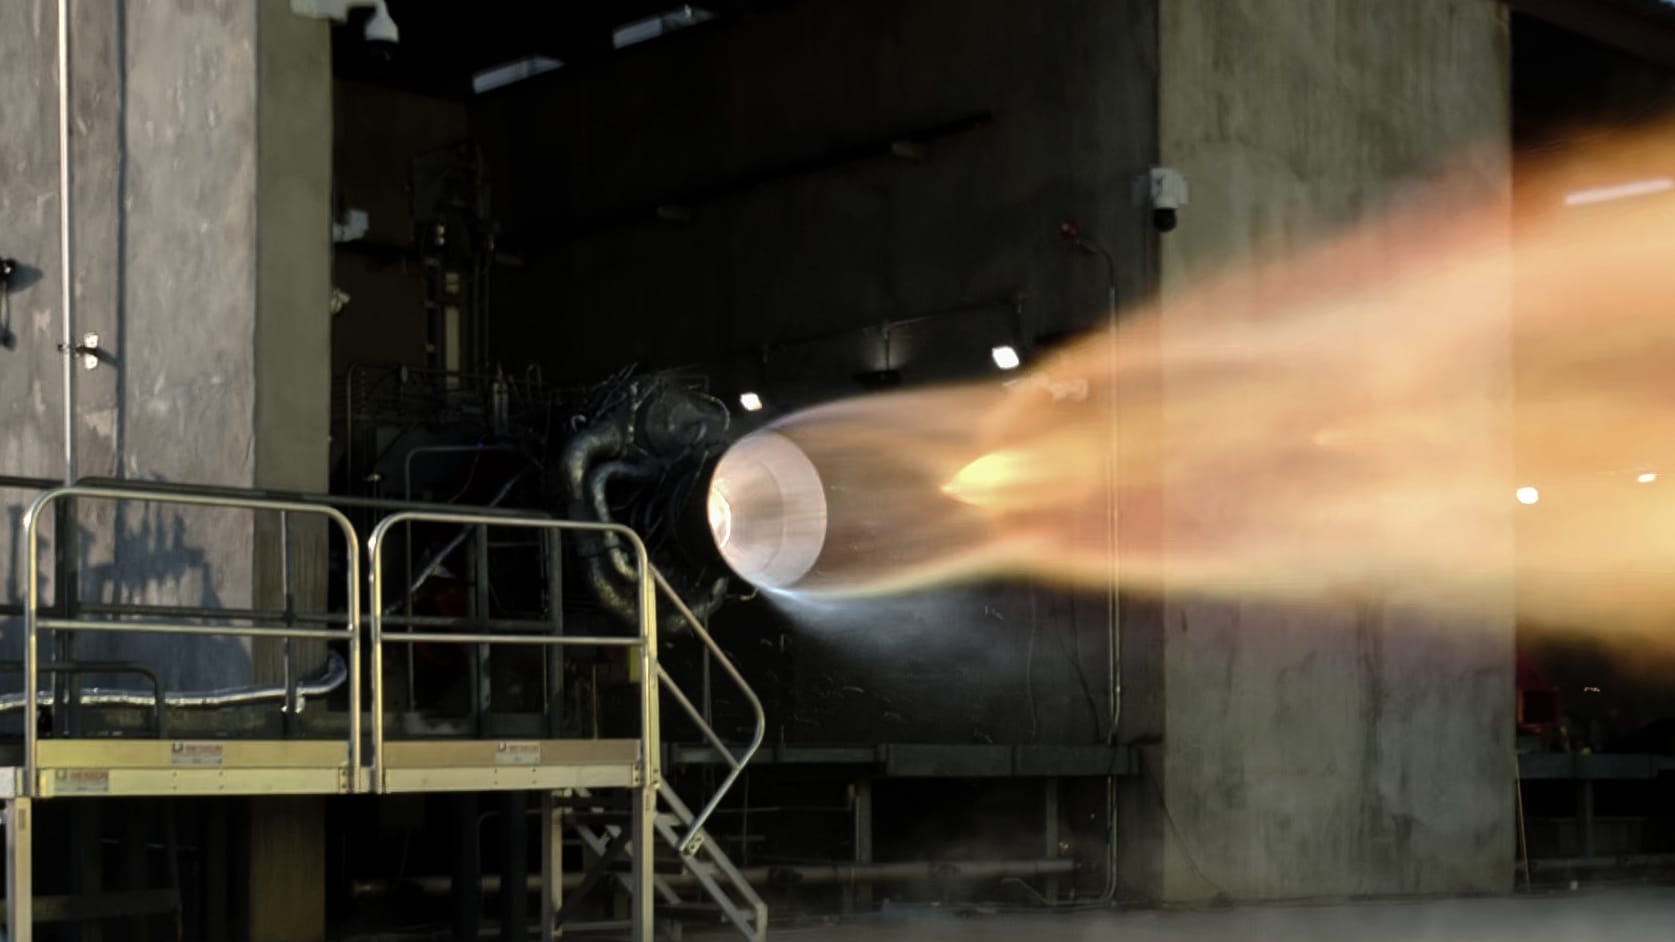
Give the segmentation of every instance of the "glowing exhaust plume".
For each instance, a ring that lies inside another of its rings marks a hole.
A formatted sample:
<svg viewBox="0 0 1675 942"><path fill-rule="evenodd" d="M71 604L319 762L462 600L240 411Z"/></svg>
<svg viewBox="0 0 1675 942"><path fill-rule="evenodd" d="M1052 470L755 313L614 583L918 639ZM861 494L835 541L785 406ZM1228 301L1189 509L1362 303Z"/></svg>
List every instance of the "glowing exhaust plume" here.
<svg viewBox="0 0 1675 942"><path fill-rule="evenodd" d="M812 593L869 594L1004 573L1083 584L1117 580L1139 588L1283 597L1370 591L1429 606L1503 605L1514 589L1544 617L1650 618L1675 606L1675 504L1620 470L1669 467L1675 457L1675 194L1599 203L1579 213L1559 198L1580 180L1675 167L1669 137L1623 141L1585 155L1585 165L1520 170L1533 210L1513 219L1503 194L1465 199L1443 188L1301 255L1235 267L1121 317L1116 334L1098 333L1024 372L1022 380L862 397L803 412L778 422L753 478L732 475L761 444L746 438L716 473L731 529L723 550L741 575L766 586Z"/></svg>

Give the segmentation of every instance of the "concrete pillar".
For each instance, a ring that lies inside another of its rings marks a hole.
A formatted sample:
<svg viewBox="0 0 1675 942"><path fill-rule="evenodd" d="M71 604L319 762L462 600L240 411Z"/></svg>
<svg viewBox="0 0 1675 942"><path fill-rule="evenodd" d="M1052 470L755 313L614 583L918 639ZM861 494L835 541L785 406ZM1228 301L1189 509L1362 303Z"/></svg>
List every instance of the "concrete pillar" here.
<svg viewBox="0 0 1675 942"><path fill-rule="evenodd" d="M329 414L330 94L328 26L290 16L285 0L139 3L78 1L71 4L75 333L96 332L106 360L92 372L78 372L75 399L78 474L241 486L264 485L324 489ZM58 290L56 6L53 0L28 0L0 9L4 96L0 252L39 272L39 282L11 294L6 315L16 343L0 350L0 471L59 478L64 474ZM150 506L124 510L90 504L81 509L82 598L204 605L250 605L254 593L273 601L276 558L248 515ZM155 639L115 636L83 639L83 653L148 659L176 686L219 686L271 675L246 643L219 639ZM319 584L323 555L303 545L295 553L305 584ZM3 547L13 596L23 583L15 539ZM13 490L3 495L15 518L30 496Z"/></svg>
<svg viewBox="0 0 1675 942"><path fill-rule="evenodd" d="M1146 751L1147 794L1131 795L1124 830L1145 832L1158 852L1150 872L1130 875L1166 900L1505 891L1512 877L1512 598L1452 617L1404 614L1400 599L1310 597L1263 604L1211 602L1172 582L1165 593L1159 634L1133 646L1134 656L1150 658L1162 703L1134 703L1135 723L1145 714L1162 742ZM1432 0L1348 8L1331 0L1229 2L1160 4L1160 161L1185 173L1192 194L1177 231L1162 236L1163 352L1176 342L1170 315L1219 268L1250 259L1259 248L1295 253L1341 224L1367 225L1380 201L1445 166L1464 172L1479 197L1499 198L1509 185L1508 41L1504 7L1467 0ZM1510 376L1510 326L1507 359L1482 362L1482 451L1472 459L1511 472L1506 410ZM1188 547L1193 527L1218 519L1236 493L1170 479L1162 519L1163 540ZM1257 322L1272 312L1241 305L1235 291L1215 312L1230 324ZM1165 428L1193 379L1164 368ZM1400 344L1401 336L1368 336L1363 344Z"/></svg>
<svg viewBox="0 0 1675 942"><path fill-rule="evenodd" d="M98 332L104 363L77 376L74 423L78 474L223 485L325 490L329 412L329 316L331 107L329 25L291 15L288 0L75 0L71 3L75 333ZM2 316L16 342L0 349L0 473L63 477L59 279L56 12L54 0L0 4L0 252L39 272L39 282L13 293ZM279 605L277 527L244 513L191 511L165 505L118 508L86 504L79 511L82 599L216 606ZM256 803L251 845L264 849L252 871L251 939L307 940L324 937L319 805ZM226 686L281 678L277 647L219 638L158 638L86 635L83 655L144 659L174 688ZM324 599L324 529L298 526L291 559L298 605L317 608ZM16 537L0 546L13 598L25 580ZM324 650L298 646L297 671L317 671ZM15 520L32 495L11 490L1 495ZM296 876L288 885L267 878L276 872Z"/></svg>

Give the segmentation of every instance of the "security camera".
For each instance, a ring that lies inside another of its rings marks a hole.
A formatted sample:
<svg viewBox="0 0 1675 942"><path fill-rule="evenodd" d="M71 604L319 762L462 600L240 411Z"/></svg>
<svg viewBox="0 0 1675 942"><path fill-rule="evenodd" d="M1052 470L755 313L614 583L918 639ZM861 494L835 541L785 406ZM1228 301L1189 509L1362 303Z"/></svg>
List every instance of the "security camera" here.
<svg viewBox="0 0 1675 942"><path fill-rule="evenodd" d="M1148 194L1155 228L1162 233L1174 230L1178 223L1178 210L1189 202L1188 186L1185 179L1178 171L1163 167L1150 169Z"/></svg>
<svg viewBox="0 0 1675 942"><path fill-rule="evenodd" d="M364 29L364 37L369 42L394 44L399 42L399 28L389 13L386 0L291 0L292 12L298 15L348 22L350 9L357 7L368 7L374 10Z"/></svg>
<svg viewBox="0 0 1675 942"><path fill-rule="evenodd" d="M389 13L385 0L375 0L373 15L366 24L364 35L367 42L378 42L394 44L399 43L399 28Z"/></svg>

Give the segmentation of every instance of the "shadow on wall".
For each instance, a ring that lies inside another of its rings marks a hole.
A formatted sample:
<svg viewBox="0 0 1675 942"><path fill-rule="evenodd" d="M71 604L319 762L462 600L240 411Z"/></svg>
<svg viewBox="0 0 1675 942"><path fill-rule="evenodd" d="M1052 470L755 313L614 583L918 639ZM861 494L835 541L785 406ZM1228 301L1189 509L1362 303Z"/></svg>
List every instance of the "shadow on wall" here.
<svg viewBox="0 0 1675 942"><path fill-rule="evenodd" d="M235 587L248 581L228 578L215 563L242 560L251 543L247 531L241 541L238 527L229 526L237 517L224 511L197 512L161 504L99 501L78 507L76 554L77 599L83 604L136 604L218 608L228 604L222 593L240 594ZM239 637L85 632L78 637L77 657L84 659L138 661L155 670L170 691L237 685L248 681L252 668L248 645ZM6 603L21 605L24 600L23 572L27 564L23 543L24 501L8 502ZM53 547L49 525L38 532L42 603L54 602ZM22 618L8 617L0 621L0 650L7 659L23 657ZM134 688L143 682L131 675L99 675L86 678L88 685ZM209 534L225 537L219 552L200 541ZM0 678L7 692L19 689L16 676ZM203 618L168 618L169 622L199 624ZM247 604L234 598L232 606Z"/></svg>

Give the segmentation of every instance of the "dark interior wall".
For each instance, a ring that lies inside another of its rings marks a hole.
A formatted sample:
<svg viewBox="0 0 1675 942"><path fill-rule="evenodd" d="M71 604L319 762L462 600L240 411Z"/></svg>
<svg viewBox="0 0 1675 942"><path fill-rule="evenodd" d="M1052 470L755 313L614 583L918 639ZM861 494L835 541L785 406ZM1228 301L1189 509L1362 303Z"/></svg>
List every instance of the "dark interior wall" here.
<svg viewBox="0 0 1675 942"><path fill-rule="evenodd" d="M1557 197L1552 179L1542 180L1533 172L1543 161L1572 158L1616 135L1666 122L1675 108L1675 65L1645 58L1530 15L1512 17L1513 131L1517 149L1513 180L1515 208L1536 215ZM1543 624L1524 614L1518 629L1519 648L1537 674L1530 683L1557 688L1560 703L1569 714L1573 736L1596 750L1665 751L1675 747L1675 694L1667 680L1673 656L1663 626ZM1666 175L1669 167L1656 155L1644 164L1630 167L1582 162L1556 184L1578 189ZM1532 427L1521 431L1519 480L1544 481L1550 472L1531 457L1546 452L1539 439L1545 430ZM1532 344L1517 361L1519 384L1525 395L1534 395L1542 361L1529 355L1541 347ZM1518 290L1519 310L1534 316L1549 299L1532 287ZM1575 214L1578 238L1591 238L1590 216ZM1595 457L1602 468L1621 460L1612 455ZM1648 508L1664 498L1647 492ZM1615 575L1601 570L1596 576L1604 582ZM1669 28L1647 24L1648 34Z"/></svg>
<svg viewBox="0 0 1675 942"><path fill-rule="evenodd" d="M459 101L412 94L379 86L337 81L334 90L334 193L339 206L367 212L369 231L359 240L339 245L334 256L333 285L351 297L334 319L332 334L332 376L340 378L350 363L422 365L424 357L425 328L423 282L414 253L414 226L410 188L412 160L421 154L459 142L469 136L466 105Z"/></svg>
<svg viewBox="0 0 1675 942"><path fill-rule="evenodd" d="M1151 163L1155 145L1155 19L1150 3L809 0L763 15L670 36L583 71L553 73L477 100L472 129L487 151L505 249L525 264L497 270L494 318L499 355L509 369L537 359L553 378L589 380L627 363L704 366L722 391L755 388L774 406L857 392L851 373L886 366L877 324L903 318L926 318L891 334L890 361L908 384L986 370L988 345L1088 326L1104 312L1105 266L1060 239L1059 222L1072 216L1117 259L1120 296L1131 302L1155 285L1155 231L1132 186ZM1107 608L1104 594L996 584L883 601L814 607L759 599L726 607L712 625L768 702L773 738L794 742L1086 743L1109 738ZM719 726L745 721L717 683Z"/></svg>
<svg viewBox="0 0 1675 942"><path fill-rule="evenodd" d="M890 364L911 381L984 367L988 344L1083 324L1101 309L1105 276L1099 261L1073 253L1057 234L1060 220L1075 215L1120 258L1122 290L1129 297L1150 287L1149 234L1130 187L1151 160L1155 104L1149 3L1061 0L1032 4L946 0L806 0L769 13L669 36L582 71L554 73L480 99L472 119L490 154L506 246L529 261L522 270L497 274L497 349L510 368L536 356L558 376L589 379L630 358L651 365L730 365L763 392L847 381L852 372L884 366L884 347L871 327L888 320L937 315L891 337ZM754 360L764 344L787 344L760 372ZM891 143L918 138L920 144L891 151Z"/></svg>

